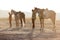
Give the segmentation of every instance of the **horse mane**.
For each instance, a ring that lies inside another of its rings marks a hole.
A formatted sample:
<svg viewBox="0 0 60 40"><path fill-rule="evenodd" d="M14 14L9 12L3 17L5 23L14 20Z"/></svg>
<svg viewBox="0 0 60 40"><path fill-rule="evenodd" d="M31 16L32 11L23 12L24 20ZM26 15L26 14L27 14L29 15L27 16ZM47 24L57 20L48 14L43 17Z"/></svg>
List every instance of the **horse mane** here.
<svg viewBox="0 0 60 40"><path fill-rule="evenodd" d="M11 8L11 12L14 12L15 14L16 11L12 9Z"/></svg>

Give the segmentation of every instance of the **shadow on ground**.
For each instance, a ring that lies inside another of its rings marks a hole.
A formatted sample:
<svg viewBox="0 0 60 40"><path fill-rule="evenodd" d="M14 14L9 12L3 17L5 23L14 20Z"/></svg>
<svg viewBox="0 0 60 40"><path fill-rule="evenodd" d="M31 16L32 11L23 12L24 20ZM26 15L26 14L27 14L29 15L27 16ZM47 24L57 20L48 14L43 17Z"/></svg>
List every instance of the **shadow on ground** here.
<svg viewBox="0 0 60 40"><path fill-rule="evenodd" d="M3 33L0 33L0 40L33 40L35 38L44 38L42 39L47 38L56 38L56 33L54 32L40 32L36 34L34 34L35 32L34 31L36 30L30 30L26 29L18 28L10 28L12 29L8 28L0 31L1 32ZM20 34L13 33L15 34L11 34L9 33L8 35L6 31L10 32L9 31L11 32L16 31L18 31L19 33ZM20 33L20 32L19 29L21 29L21 31L25 32L24 33ZM5 35L4 33L5 31ZM9 30L8 31L8 29L9 29ZM27 34L27 32L28 32L28 33Z"/></svg>

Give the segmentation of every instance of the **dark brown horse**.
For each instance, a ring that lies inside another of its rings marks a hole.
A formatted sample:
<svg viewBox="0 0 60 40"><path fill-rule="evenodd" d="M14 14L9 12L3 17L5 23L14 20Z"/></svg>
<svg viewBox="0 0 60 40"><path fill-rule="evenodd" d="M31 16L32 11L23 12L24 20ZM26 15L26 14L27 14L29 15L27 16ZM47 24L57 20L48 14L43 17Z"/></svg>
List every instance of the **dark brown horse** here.
<svg viewBox="0 0 60 40"><path fill-rule="evenodd" d="M41 30L43 30L44 26L44 22L43 13L44 9L40 9L36 8L33 10L32 11L32 18L33 30L35 28L35 24L36 14L37 12L40 20L41 27Z"/></svg>
<svg viewBox="0 0 60 40"><path fill-rule="evenodd" d="M12 22L11 24L12 18L12 13L11 15L9 11L8 15L9 13L9 22L11 28L12 26Z"/></svg>
<svg viewBox="0 0 60 40"><path fill-rule="evenodd" d="M13 14L15 19L16 25L17 28L19 25L19 19L21 23L21 28L23 25L23 21L25 24L25 14L22 12L21 11L17 12L13 10L12 9L10 14L9 12L9 23L11 28L12 24L11 22L12 20L12 16Z"/></svg>

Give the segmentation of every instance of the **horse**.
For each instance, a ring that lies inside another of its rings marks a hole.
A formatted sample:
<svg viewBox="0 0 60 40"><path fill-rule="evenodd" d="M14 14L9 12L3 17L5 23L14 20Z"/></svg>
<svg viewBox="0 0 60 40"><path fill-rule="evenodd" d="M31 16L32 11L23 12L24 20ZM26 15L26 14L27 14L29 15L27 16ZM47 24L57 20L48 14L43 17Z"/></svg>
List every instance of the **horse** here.
<svg viewBox="0 0 60 40"><path fill-rule="evenodd" d="M50 18L52 22L54 27L53 26L53 30L54 32L56 27L55 24L56 14L53 10L43 9L42 9L35 7L33 11L32 9L32 21L33 27L34 29L35 25L36 13L38 13L38 17L39 17L42 30L44 29L44 19L49 19Z"/></svg>
<svg viewBox="0 0 60 40"><path fill-rule="evenodd" d="M21 23L21 27L24 26L23 23L23 21L25 25L25 16L24 12L18 11L20 12L17 12L12 9L11 12L10 14L9 12L9 23L11 28L12 24L11 22L12 20L12 16L13 14L15 19L16 25L17 28L19 25L19 19Z"/></svg>
<svg viewBox="0 0 60 40"><path fill-rule="evenodd" d="M36 14L37 12L40 20L41 28L40 30L43 31L43 29L42 29L44 26L44 22L43 13L44 9L39 9L35 8L34 11L32 8L32 26L34 30L35 26L35 22L36 18Z"/></svg>
<svg viewBox="0 0 60 40"><path fill-rule="evenodd" d="M9 13L11 12L8 12L9 16L9 22L11 28L12 26L12 22L11 24L12 18L12 14Z"/></svg>

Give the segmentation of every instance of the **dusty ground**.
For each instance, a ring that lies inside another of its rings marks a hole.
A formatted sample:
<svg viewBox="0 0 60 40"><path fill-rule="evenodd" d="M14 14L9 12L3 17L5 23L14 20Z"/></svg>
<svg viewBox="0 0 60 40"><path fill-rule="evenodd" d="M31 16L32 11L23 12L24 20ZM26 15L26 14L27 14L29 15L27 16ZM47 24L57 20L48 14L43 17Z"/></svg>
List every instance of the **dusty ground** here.
<svg viewBox="0 0 60 40"><path fill-rule="evenodd" d="M40 29L40 23L38 22L41 22L37 19L36 18L35 26L36 26L34 30L32 30L32 28L31 19L26 19L26 23L24 28L23 26L21 29L21 26L17 28L16 28L14 19L12 23L13 25L11 29L9 26L9 24L8 19L0 19L0 40L60 40L60 21L58 20L56 20L56 32L52 31L53 27L52 22L50 20L46 20L45 18L45 25L44 23L45 29L44 27L44 32L41 32Z"/></svg>

